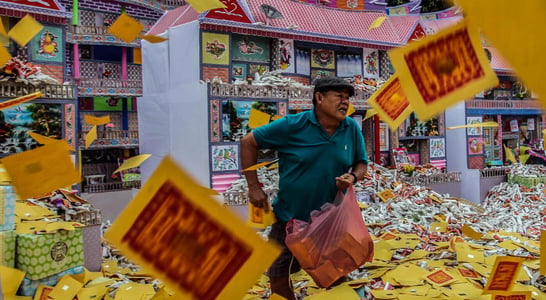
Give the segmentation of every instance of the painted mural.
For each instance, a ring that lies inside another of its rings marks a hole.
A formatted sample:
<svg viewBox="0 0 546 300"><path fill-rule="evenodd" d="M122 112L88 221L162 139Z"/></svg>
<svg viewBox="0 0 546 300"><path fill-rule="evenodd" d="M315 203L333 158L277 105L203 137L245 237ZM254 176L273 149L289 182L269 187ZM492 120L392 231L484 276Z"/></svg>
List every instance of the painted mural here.
<svg viewBox="0 0 546 300"><path fill-rule="evenodd" d="M280 62L279 66L282 72L291 73L295 73L295 65L294 61L295 57L294 52L294 41L287 39L279 39L279 54Z"/></svg>
<svg viewBox="0 0 546 300"><path fill-rule="evenodd" d="M232 59L235 60L264 63L268 63L270 58L269 40L267 38L254 36L243 35L233 34L232 37L233 44L232 55Z"/></svg>
<svg viewBox="0 0 546 300"><path fill-rule="evenodd" d="M269 114L273 116L277 114L277 102L240 101L222 101L222 133L223 141L227 142L232 141L237 141L252 130L248 126L248 122L251 109L256 109Z"/></svg>
<svg viewBox="0 0 546 300"><path fill-rule="evenodd" d="M202 35L202 60L203 64L210 64L229 65L229 36L225 34L219 34L204 32Z"/></svg>
<svg viewBox="0 0 546 300"><path fill-rule="evenodd" d="M52 138L62 138L62 104L52 104L26 103L0 111L0 156L26 151L37 147L37 142L29 136L28 132L33 131L39 134Z"/></svg>
<svg viewBox="0 0 546 300"><path fill-rule="evenodd" d="M49 26L45 25L41 31L33 38L31 43L32 47L32 57L33 61L50 62L63 63L64 44L65 45L63 29L60 27Z"/></svg>
<svg viewBox="0 0 546 300"><path fill-rule="evenodd" d="M333 50L317 49L312 49L311 52L311 67L316 68L335 69L335 54Z"/></svg>

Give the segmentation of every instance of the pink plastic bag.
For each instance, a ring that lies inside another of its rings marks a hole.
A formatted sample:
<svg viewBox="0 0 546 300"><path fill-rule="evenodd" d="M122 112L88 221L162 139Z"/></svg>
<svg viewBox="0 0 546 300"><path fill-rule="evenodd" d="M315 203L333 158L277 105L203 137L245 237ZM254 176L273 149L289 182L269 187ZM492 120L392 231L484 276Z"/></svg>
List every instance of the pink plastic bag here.
<svg viewBox="0 0 546 300"><path fill-rule="evenodd" d="M321 211L312 211L310 223L299 220L291 219L286 226L287 233L286 244L298 261L303 269L309 274L319 286L324 288L328 287L340 278L348 274L365 263L373 260L373 242L360 212L353 187L347 189L346 195L339 191L333 204L327 203L321 207Z"/></svg>

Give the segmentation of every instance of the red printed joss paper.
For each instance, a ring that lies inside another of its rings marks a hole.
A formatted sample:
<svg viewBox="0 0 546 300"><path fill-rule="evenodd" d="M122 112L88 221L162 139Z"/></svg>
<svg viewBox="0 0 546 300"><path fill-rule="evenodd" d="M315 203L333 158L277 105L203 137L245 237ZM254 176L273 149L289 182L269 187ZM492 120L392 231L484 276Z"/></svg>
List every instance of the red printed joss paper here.
<svg viewBox="0 0 546 300"><path fill-rule="evenodd" d="M412 111L409 101L401 85L400 80L396 74L394 74L382 85L380 89L375 92L368 100L368 104L377 111L377 113L381 119L389 125L391 129L396 130L403 121L409 116Z"/></svg>
<svg viewBox="0 0 546 300"><path fill-rule="evenodd" d="M479 92L497 85L498 81L497 77L490 65L485 52L481 44L479 33L477 28L468 25L465 21L438 32L438 33L389 52L391 60L404 91L413 109L421 120L427 120L437 115L453 104L472 97Z"/></svg>
<svg viewBox="0 0 546 300"><path fill-rule="evenodd" d="M106 239L120 250L125 256L143 267L176 291L175 299L242 299L244 295L279 254L278 248L262 239L236 215L212 197L208 191L199 185L168 156L163 160L147 182L128 205L105 235Z"/></svg>

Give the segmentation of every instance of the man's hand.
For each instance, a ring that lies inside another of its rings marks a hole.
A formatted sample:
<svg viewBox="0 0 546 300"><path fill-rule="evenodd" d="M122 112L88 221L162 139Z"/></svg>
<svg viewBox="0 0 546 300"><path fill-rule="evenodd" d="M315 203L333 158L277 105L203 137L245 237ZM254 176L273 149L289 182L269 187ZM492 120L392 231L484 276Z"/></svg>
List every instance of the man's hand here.
<svg viewBox="0 0 546 300"><path fill-rule="evenodd" d="M346 173L338 177L336 177L336 186L339 190L343 190L347 189L350 185L352 185L355 180L354 176L353 175L349 173Z"/></svg>
<svg viewBox="0 0 546 300"><path fill-rule="evenodd" d="M264 209L264 213L269 211L269 201L268 197L265 193L261 187L249 187L248 195L249 201L256 207Z"/></svg>

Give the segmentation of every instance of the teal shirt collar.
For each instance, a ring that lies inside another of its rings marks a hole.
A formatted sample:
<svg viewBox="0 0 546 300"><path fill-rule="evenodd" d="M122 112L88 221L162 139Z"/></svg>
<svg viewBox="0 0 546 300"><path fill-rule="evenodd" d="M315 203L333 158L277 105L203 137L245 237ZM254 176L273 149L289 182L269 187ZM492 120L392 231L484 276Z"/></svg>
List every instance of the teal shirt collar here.
<svg viewBox="0 0 546 300"><path fill-rule="evenodd" d="M315 112L315 108L312 108L314 109L308 111L308 118L312 123L316 125L321 126L321 125L318 121ZM348 116L345 116L347 117L340 122L340 127L346 128L349 124L347 120Z"/></svg>

